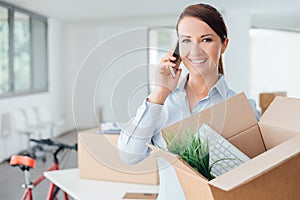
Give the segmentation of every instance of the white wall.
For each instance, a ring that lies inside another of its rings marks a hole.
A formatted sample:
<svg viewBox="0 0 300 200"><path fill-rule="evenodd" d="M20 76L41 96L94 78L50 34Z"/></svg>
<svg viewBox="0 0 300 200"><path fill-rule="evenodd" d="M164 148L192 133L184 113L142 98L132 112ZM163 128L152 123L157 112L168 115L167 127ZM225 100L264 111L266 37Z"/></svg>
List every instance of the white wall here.
<svg viewBox="0 0 300 200"><path fill-rule="evenodd" d="M63 73L64 85L64 95L65 97L63 102L64 106L64 110L66 114L66 124L70 127L75 127L73 118L72 99L73 87L76 75L79 69L81 64L89 52L99 41L100 36L96 27L90 26L77 27L72 25L66 25L64 34L66 37L64 44L66 46L66 50L64 53L65 61L65 65ZM84 94L80 94L80 100L84 101L86 98Z"/></svg>
<svg viewBox="0 0 300 200"><path fill-rule="evenodd" d="M239 93L244 91L247 95L249 92L249 84L250 80L249 67L249 30L251 26L250 15L249 11L245 10L226 10L225 15L225 20L227 24L228 31L229 43L225 55L225 76L229 86L235 91Z"/></svg>
<svg viewBox="0 0 300 200"><path fill-rule="evenodd" d="M271 30L253 29L251 33L250 63L251 71L250 69L251 83L251 93L258 97L261 92L277 92L282 91L287 92L287 96L299 98L300 96L299 84L300 62L299 58L300 44L300 34L297 32L277 31ZM265 44L262 47L261 44Z"/></svg>
<svg viewBox="0 0 300 200"><path fill-rule="evenodd" d="M65 106L63 102L66 97L65 92L66 88L65 84L66 84L65 76L66 66L66 60L65 53L68 48L66 47L65 42L67 36L63 33L65 33L65 25L59 21L51 19L48 25L48 46L49 76L49 95L50 99L49 105L51 110L51 114L53 119L58 119L62 118L65 121L61 127L56 130L56 135L73 129L75 127L65 122L68 122L66 113Z"/></svg>
<svg viewBox="0 0 300 200"><path fill-rule="evenodd" d="M67 28L68 40L70 50L68 53L68 88L66 92L68 102L72 102L72 92L74 88L74 96L73 100L74 110L68 106L68 115L74 114L76 123L78 128L89 128L97 126L98 120L111 121L126 121L135 114L137 108L145 98L147 94L147 27L152 26L164 26L168 27L176 25L177 16L167 16L158 18L137 18L119 19L107 21L91 22L87 24L79 23L68 24ZM73 86L76 74L79 71L75 87ZM101 109L102 113L99 113Z"/></svg>

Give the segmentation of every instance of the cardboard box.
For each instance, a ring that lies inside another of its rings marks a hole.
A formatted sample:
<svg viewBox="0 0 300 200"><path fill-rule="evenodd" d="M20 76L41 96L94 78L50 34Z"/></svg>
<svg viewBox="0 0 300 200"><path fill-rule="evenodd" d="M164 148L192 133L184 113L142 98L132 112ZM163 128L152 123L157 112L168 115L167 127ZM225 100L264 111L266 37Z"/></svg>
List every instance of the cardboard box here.
<svg viewBox="0 0 300 200"><path fill-rule="evenodd" d="M96 128L91 130L83 131L78 134L78 164L80 176L82 178L93 179L122 182L144 184L148 184L155 185L159 184L159 180L157 166L156 157L151 154L149 157L142 162L136 165L127 165L120 159L118 151L117 143L119 135L117 134L101 134L97 133Z"/></svg>
<svg viewBox="0 0 300 200"><path fill-rule="evenodd" d="M225 200L232 200L236 199L247 200L265 200L270 199L295 200L300 198L300 192L299 188L300 182L300 125L299 121L300 115L300 99L277 97L270 106L258 123L244 94L240 94L227 100L181 121L162 130L164 138L168 137L168 133L181 134L184 130L189 129L195 132L204 123L206 123L230 141L246 154L253 159L220 176L210 181L197 172L176 155L156 148L160 156L172 163L177 175L186 199Z"/></svg>
<svg viewBox="0 0 300 200"><path fill-rule="evenodd" d="M274 92L270 93L260 93L259 98L259 102L260 100L259 104L261 108L261 115L263 115L263 114L268 107L274 99L277 96L281 96L286 97L287 95L287 93L285 92Z"/></svg>

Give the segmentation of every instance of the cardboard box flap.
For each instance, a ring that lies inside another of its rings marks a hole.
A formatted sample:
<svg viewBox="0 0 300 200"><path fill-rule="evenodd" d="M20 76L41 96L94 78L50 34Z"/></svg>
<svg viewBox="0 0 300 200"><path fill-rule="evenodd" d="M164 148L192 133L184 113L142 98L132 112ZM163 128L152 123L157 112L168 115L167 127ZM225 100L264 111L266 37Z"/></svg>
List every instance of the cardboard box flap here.
<svg viewBox="0 0 300 200"><path fill-rule="evenodd" d="M169 133L173 133L178 134L183 133L187 130L194 132L204 123L208 124L211 127L219 133L225 138L229 138L245 130L249 127L251 127L257 124L257 120L247 99L244 93L241 93L224 101L204 110L189 117L183 120L161 130L162 135L165 137Z"/></svg>
<svg viewBox="0 0 300 200"><path fill-rule="evenodd" d="M300 99L284 97L281 97L277 96L270 105L261 118L259 124L265 124L271 126L289 130L300 132L300 125L299 121L300 111Z"/></svg>
<svg viewBox="0 0 300 200"><path fill-rule="evenodd" d="M228 172L210 181L209 184L222 190L227 191L234 189L240 186L249 182L254 179L271 170L280 165L288 160L300 155L300 135L297 135L280 145L256 157Z"/></svg>

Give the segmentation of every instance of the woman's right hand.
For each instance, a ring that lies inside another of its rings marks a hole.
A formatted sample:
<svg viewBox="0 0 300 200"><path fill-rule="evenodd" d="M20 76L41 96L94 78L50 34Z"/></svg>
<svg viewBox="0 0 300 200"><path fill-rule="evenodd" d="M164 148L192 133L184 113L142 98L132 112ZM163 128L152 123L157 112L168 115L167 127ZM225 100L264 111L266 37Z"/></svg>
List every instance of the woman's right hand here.
<svg viewBox="0 0 300 200"><path fill-rule="evenodd" d="M148 100L150 102L158 104L163 104L165 100L169 95L176 87L181 74L182 69L177 69L175 77L173 78L169 69L169 65L170 66L175 69L176 65L174 62L170 62L176 60L176 59L173 55L172 57L173 52L169 52L166 56L163 57L156 71L155 78L155 87L152 93L149 95Z"/></svg>

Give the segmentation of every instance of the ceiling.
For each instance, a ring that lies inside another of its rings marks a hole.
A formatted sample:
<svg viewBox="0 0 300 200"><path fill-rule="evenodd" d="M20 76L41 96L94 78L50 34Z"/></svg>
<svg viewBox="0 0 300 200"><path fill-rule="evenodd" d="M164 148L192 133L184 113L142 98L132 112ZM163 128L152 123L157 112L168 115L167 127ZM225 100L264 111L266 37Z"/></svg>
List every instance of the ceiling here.
<svg viewBox="0 0 300 200"><path fill-rule="evenodd" d="M53 18L64 21L75 21L98 20L125 17L151 16L178 15L184 7L190 4L199 3L199 1L193 0L153 0L149 1L143 0L6 0L7 2L51 18ZM289 2L276 0L254 0L250 1L244 0L206 0L205 3L209 3L226 12L226 10L236 10L236 9L248 11L249 10L253 16L270 16L274 17L287 15L300 21L300 0L289 0Z"/></svg>

